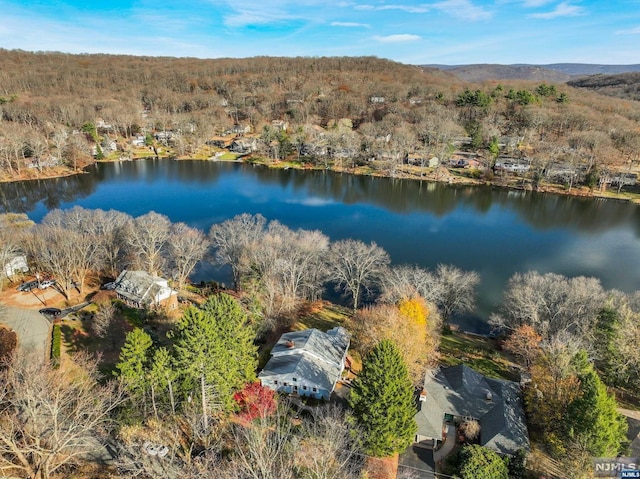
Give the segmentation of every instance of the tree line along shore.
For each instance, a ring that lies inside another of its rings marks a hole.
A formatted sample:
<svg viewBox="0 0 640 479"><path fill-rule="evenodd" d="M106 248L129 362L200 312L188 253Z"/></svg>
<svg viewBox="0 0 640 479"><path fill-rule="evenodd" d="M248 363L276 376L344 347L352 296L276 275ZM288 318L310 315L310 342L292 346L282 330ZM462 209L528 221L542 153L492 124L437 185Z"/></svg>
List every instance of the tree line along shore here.
<svg viewBox="0 0 640 479"><path fill-rule="evenodd" d="M373 58L261 58L208 60L26 52L1 50L0 56L7 67L0 74L0 116L2 123L0 149L0 175L4 181L69 174L95 161L159 157L257 161L280 166L319 168L395 177L407 177L452 182L477 182L573 194L615 196L637 200L639 136L637 130L640 107L637 102L606 97L566 85L518 81L465 83L444 72Z"/></svg>

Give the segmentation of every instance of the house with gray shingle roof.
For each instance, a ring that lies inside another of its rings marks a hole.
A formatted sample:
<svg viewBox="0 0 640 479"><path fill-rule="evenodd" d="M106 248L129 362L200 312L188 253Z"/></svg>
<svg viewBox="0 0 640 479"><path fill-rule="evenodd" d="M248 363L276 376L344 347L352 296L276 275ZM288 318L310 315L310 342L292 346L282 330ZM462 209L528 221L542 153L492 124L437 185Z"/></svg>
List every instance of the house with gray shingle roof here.
<svg viewBox="0 0 640 479"><path fill-rule="evenodd" d="M291 332L283 334L271 351L271 357L258 377L262 385L278 392L294 394L328 400L342 374L350 341L347 331L341 327L337 327L325 332L315 329Z"/></svg>
<svg viewBox="0 0 640 479"><path fill-rule="evenodd" d="M424 389L420 395L419 410L415 417L419 428L415 441L434 445L443 440L443 429L446 424L456 424L469 419L477 420L481 426L479 440L480 444L504 455L512 455L519 449L530 450L528 434L522 400L520 385L514 382L489 378L463 364L439 369L435 375L427 375L424 384Z"/></svg>
<svg viewBox="0 0 640 479"><path fill-rule="evenodd" d="M177 292L170 287L167 280L156 276L153 276L143 271L133 271L123 270L114 283L114 289L119 299L120 299L130 306L137 308L155 308L163 306L171 308L177 306Z"/></svg>

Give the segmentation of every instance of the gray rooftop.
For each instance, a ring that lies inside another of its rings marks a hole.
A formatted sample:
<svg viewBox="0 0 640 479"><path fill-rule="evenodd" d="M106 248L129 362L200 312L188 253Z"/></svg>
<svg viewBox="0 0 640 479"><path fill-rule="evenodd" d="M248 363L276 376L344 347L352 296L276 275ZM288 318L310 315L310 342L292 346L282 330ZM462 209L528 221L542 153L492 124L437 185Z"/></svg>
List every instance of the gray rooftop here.
<svg viewBox="0 0 640 479"><path fill-rule="evenodd" d="M150 275L143 271L133 271L123 270L117 279L114 288L116 293L134 302L146 305L151 305L157 296L165 288L166 280L159 277Z"/></svg>
<svg viewBox="0 0 640 479"><path fill-rule="evenodd" d="M416 416L420 435L442 439L442 426L444 414L471 417L479 420L481 426L480 441L481 445L489 447L502 454L512 454L520 448L529 449L529 441L519 384L509 381L488 378L463 364L441 369L433 377L429 376L425 379L424 388L426 392L426 401L420 403L420 410Z"/></svg>
<svg viewBox="0 0 640 479"><path fill-rule="evenodd" d="M316 329L310 329L283 334L271 351L271 357L258 377L284 375L298 377L313 383L322 388L331 391L335 383L339 378L343 368L343 360L349 345L349 336L344 328L338 327L325 333Z"/></svg>
<svg viewBox="0 0 640 479"><path fill-rule="evenodd" d="M296 331L283 334L271 351L271 356L276 356L282 354L290 354L295 351L303 351L328 362L333 363L340 364L349 345L349 336L345 329L341 327L337 327L330 330L325 333L317 329L308 329L300 331Z"/></svg>

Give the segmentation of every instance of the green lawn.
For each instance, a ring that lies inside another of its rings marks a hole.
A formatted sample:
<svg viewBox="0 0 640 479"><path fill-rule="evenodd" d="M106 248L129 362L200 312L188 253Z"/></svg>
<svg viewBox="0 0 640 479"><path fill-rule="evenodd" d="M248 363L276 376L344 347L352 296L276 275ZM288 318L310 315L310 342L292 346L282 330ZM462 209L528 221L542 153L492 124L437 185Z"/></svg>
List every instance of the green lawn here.
<svg viewBox="0 0 640 479"><path fill-rule="evenodd" d="M333 327L342 326L345 321L351 314L351 310L331 303L324 303L319 307L312 307L309 311L305 312L293 326L291 330L301 330L315 328L325 332Z"/></svg>
<svg viewBox="0 0 640 479"><path fill-rule="evenodd" d="M514 369L515 364L499 351L495 340L456 332L442 336L440 349L441 357L440 363L444 366L454 366L463 362L480 373L492 378L519 381L519 374Z"/></svg>

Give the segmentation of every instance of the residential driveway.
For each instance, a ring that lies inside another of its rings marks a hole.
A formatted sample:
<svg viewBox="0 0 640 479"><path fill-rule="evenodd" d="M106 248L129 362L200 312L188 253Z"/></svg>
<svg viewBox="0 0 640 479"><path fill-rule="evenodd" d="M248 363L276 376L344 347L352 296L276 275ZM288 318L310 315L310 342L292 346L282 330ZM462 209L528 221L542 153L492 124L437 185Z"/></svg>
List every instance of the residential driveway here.
<svg viewBox="0 0 640 479"><path fill-rule="evenodd" d="M409 477L414 477L418 479L433 479L435 476L435 463L432 449L417 444L413 444L403 453L399 456L398 473L404 472Z"/></svg>
<svg viewBox="0 0 640 479"><path fill-rule="evenodd" d="M50 322L36 310L30 309L25 309L2 305L2 311L0 313L0 323L4 324L16 332L18 339L18 347L22 349L35 351L43 359L47 356L46 351L50 336Z"/></svg>

